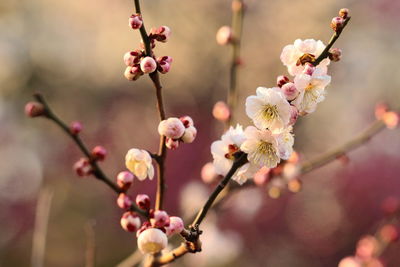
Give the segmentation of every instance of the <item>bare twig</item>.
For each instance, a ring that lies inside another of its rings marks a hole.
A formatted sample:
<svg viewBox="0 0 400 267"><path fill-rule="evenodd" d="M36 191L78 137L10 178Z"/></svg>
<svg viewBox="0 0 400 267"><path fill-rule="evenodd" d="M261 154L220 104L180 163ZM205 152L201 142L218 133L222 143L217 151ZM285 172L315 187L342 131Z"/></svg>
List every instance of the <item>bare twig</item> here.
<svg viewBox="0 0 400 267"><path fill-rule="evenodd" d="M228 104L230 111L230 116L226 123L225 128L227 129L234 121L233 115L237 102L238 95L237 92L237 76L238 67L240 64L240 53L242 34L243 23L244 13L244 5L243 0L233 0L232 5L232 29L233 33L232 52L231 58L230 77L228 94L227 98Z"/></svg>
<svg viewBox="0 0 400 267"><path fill-rule="evenodd" d="M40 267L44 266L44 259L46 244L46 238L50 211L53 194L53 190L48 188L44 188L40 191L37 204L36 211L35 224L34 228L33 237L32 254L31 263L33 267Z"/></svg>

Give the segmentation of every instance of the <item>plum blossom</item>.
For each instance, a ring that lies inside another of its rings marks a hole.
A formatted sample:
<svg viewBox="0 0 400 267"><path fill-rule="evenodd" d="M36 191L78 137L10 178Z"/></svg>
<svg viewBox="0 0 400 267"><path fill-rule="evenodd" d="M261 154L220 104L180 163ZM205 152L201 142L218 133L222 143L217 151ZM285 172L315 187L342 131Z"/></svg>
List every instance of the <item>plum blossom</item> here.
<svg viewBox="0 0 400 267"><path fill-rule="evenodd" d="M213 163L215 170L217 174L225 176L229 171L233 164L234 160L234 154L239 151L240 147L246 139L242 126L238 124L235 128L231 126L227 132L223 135L220 140L213 142L211 146L211 152L214 160ZM243 184L247 179L252 177L257 170L255 167L248 163L239 168L233 176L232 179L236 181L240 184Z"/></svg>
<svg viewBox="0 0 400 267"><path fill-rule="evenodd" d="M284 47L282 52L280 58L283 64L288 67L288 72L293 76L302 73L304 67L300 59L304 56L307 56L315 59L320 55L325 48L325 46L322 41L319 40L317 41L313 39L308 39L304 40L298 39L292 44L288 45ZM318 66L322 68L325 74L327 71L327 65L329 65L330 61L329 59L322 60Z"/></svg>
<svg viewBox="0 0 400 267"><path fill-rule="evenodd" d="M282 131L286 128L289 123L291 115L290 109L290 105L285 96L282 92L279 87L270 88L258 87L256 91L256 95L249 96L246 100L246 113L253 121L255 125L260 129L268 129L274 133L278 133Z"/></svg>
<svg viewBox="0 0 400 267"><path fill-rule="evenodd" d="M154 168L152 164L152 160L150 155L147 151L134 148L131 148L127 153L125 159L125 163L128 170L129 170L141 181L149 177L150 180L152 180L154 176Z"/></svg>
<svg viewBox="0 0 400 267"><path fill-rule="evenodd" d="M293 152L294 136L292 133L293 128L291 127L293 126L288 126L282 133L275 135L275 136L278 142L278 148L279 156L281 159L288 160Z"/></svg>
<svg viewBox="0 0 400 267"><path fill-rule="evenodd" d="M249 155L247 157L250 163L260 168L264 166L270 168L275 168L280 161L280 153L279 146L277 138L273 135L271 131L267 130L260 130L253 126L248 126L245 131L245 135L247 139L243 142L240 148L243 152L247 153Z"/></svg>
<svg viewBox="0 0 400 267"><path fill-rule="evenodd" d="M314 72L310 75L306 74L301 74L297 75L294 79L294 83L296 87L300 92L297 98L293 100L291 104L297 107L301 115L314 112L318 103L322 102L325 98L325 87L329 84L331 80L331 76L327 75L322 67L317 67Z"/></svg>

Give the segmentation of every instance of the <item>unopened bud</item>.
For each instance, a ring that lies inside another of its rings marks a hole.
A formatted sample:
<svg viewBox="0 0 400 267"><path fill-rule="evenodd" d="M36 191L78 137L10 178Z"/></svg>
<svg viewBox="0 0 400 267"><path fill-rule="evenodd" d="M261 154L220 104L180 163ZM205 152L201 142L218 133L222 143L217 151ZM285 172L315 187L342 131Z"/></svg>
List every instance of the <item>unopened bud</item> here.
<svg viewBox="0 0 400 267"><path fill-rule="evenodd" d="M143 55L142 51L140 50L136 50L134 51L126 52L124 55L124 62L127 66L131 66L132 67L140 63L140 59Z"/></svg>
<svg viewBox="0 0 400 267"><path fill-rule="evenodd" d="M339 10L339 16L343 18L344 19L346 19L347 18L349 13L349 9L345 8L343 8Z"/></svg>
<svg viewBox="0 0 400 267"><path fill-rule="evenodd" d="M282 87L285 84L289 82L289 78L283 75L281 75L277 77L277 85L278 87Z"/></svg>
<svg viewBox="0 0 400 267"><path fill-rule="evenodd" d="M168 240L167 236L164 232L159 229L151 228L149 228L140 233L137 240L139 250L144 254L154 254L159 252L164 249L167 245L168 244Z"/></svg>
<svg viewBox="0 0 400 267"><path fill-rule="evenodd" d="M163 42L167 42L171 34L171 31L169 27L165 26L161 26L158 28L152 28L150 32L150 38L152 38L158 41Z"/></svg>
<svg viewBox="0 0 400 267"><path fill-rule="evenodd" d="M140 229L141 225L141 223L140 219L136 213L129 211L127 212L125 212L122 216L120 222L123 229L128 232L135 232Z"/></svg>
<svg viewBox="0 0 400 267"><path fill-rule="evenodd" d="M148 195L144 194L138 194L136 197L136 203L138 207L144 210L149 210L150 206L150 197Z"/></svg>
<svg viewBox="0 0 400 267"><path fill-rule="evenodd" d="M167 213L168 212L166 212L162 210L155 210L153 214L152 215L152 219L151 217L150 221L153 227L159 228L167 226L169 226L170 222L170 219Z"/></svg>
<svg viewBox="0 0 400 267"><path fill-rule="evenodd" d="M184 229L184 225L183 220L179 217L175 216L171 216L170 219L170 223L168 227L165 227L167 236L170 236L174 234L179 234Z"/></svg>
<svg viewBox="0 0 400 267"><path fill-rule="evenodd" d="M82 131L83 127L81 123L77 121L75 121L71 123L69 129L70 127L70 132L74 135L76 135L78 134Z"/></svg>
<svg viewBox="0 0 400 267"><path fill-rule="evenodd" d="M295 99L298 96L299 92L294 84L295 83L290 82L285 84L281 87L281 89L282 91L286 98L286 99L290 101Z"/></svg>
<svg viewBox="0 0 400 267"><path fill-rule="evenodd" d="M129 19L129 26L133 29L137 29L141 28L141 27L143 23L143 22L142 18L140 14L132 14Z"/></svg>
<svg viewBox="0 0 400 267"><path fill-rule="evenodd" d="M133 81L138 79L144 73L141 70L140 65L135 65L132 67L128 66L125 71L124 74L124 75L128 80Z"/></svg>
<svg viewBox="0 0 400 267"><path fill-rule="evenodd" d="M197 133L197 131L195 127L193 126L189 126L191 127L186 128L184 133L181 139L184 143L191 143L195 140Z"/></svg>
<svg viewBox="0 0 400 267"><path fill-rule="evenodd" d="M165 61L159 61L158 64L157 69L160 73L165 74L169 72L170 68L171 68L170 63L169 63Z"/></svg>
<svg viewBox="0 0 400 267"><path fill-rule="evenodd" d="M341 49L337 48L333 48L329 50L329 59L335 62L336 62L340 61L342 54L342 53Z"/></svg>
<svg viewBox="0 0 400 267"><path fill-rule="evenodd" d="M25 114L30 117L36 117L41 116L45 114L45 109L44 105L38 102L28 102L25 106Z"/></svg>
<svg viewBox="0 0 400 267"><path fill-rule="evenodd" d="M304 64L304 68L303 73L311 76L314 72L315 70L315 66L310 63L309 64L308 62Z"/></svg>
<svg viewBox="0 0 400 267"><path fill-rule="evenodd" d="M156 62L153 58L148 56L149 57L146 57L141 60L140 67L143 73L148 74L146 73L151 73L155 71L157 67L157 63Z"/></svg>
<svg viewBox="0 0 400 267"><path fill-rule="evenodd" d="M93 154L94 159L101 161L105 159L107 153L106 149L102 146L97 146L95 147L94 147L92 151L92 156Z"/></svg>
<svg viewBox="0 0 400 267"><path fill-rule="evenodd" d="M117 183L119 187L125 191L130 187L133 182L134 178L134 175L128 171L121 171L117 176Z"/></svg>
<svg viewBox="0 0 400 267"><path fill-rule="evenodd" d="M194 122L192 118L189 116L183 116L179 118L182 122L185 128L187 128L191 126L194 126Z"/></svg>
<svg viewBox="0 0 400 267"><path fill-rule="evenodd" d="M82 158L76 162L73 166L73 168L79 177L80 176L89 176L92 172L93 170L91 165L88 159L86 158Z"/></svg>
<svg viewBox="0 0 400 267"><path fill-rule="evenodd" d="M165 144L168 149L174 150L178 148L179 146L179 140L175 140L170 138L166 138L166 142Z"/></svg>
<svg viewBox="0 0 400 267"><path fill-rule="evenodd" d="M173 117L166 120L161 121L158 127L158 131L160 135L165 136L168 138L174 139L178 139L182 137L185 131L185 127L180 119Z"/></svg>
<svg viewBox="0 0 400 267"><path fill-rule="evenodd" d="M121 209L125 209L125 210L130 208L132 204L132 202L129 196L123 193L120 193L117 199L117 204Z"/></svg>
<svg viewBox="0 0 400 267"><path fill-rule="evenodd" d="M231 27L227 26L222 26L217 32L216 36L216 40L219 45L226 45L232 42L233 40L233 33Z"/></svg>
<svg viewBox="0 0 400 267"><path fill-rule="evenodd" d="M334 17L331 22L331 25L330 25L332 29L336 32L340 32L342 30L344 23L344 19L341 17Z"/></svg>

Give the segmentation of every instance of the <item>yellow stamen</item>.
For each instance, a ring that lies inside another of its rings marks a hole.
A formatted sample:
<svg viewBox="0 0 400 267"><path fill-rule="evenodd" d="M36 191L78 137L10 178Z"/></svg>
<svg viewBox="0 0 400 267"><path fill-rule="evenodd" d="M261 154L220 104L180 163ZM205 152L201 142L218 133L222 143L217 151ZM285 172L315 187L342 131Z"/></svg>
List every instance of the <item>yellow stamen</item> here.
<svg viewBox="0 0 400 267"><path fill-rule="evenodd" d="M265 105L262 111L262 115L265 120L270 121L271 121L279 117L278 109L276 105L272 105L268 104L266 105Z"/></svg>

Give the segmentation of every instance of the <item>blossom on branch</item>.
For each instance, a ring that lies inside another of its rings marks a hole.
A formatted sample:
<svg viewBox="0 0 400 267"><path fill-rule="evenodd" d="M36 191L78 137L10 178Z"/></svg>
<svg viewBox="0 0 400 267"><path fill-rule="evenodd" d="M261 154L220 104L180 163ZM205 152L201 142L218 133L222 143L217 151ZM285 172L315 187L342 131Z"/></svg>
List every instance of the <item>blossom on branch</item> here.
<svg viewBox="0 0 400 267"><path fill-rule="evenodd" d="M127 153L125 159L125 163L128 170L129 170L141 181L149 177L150 181L154 176L154 168L152 164L152 159L150 155L147 151L134 148L131 148Z"/></svg>

